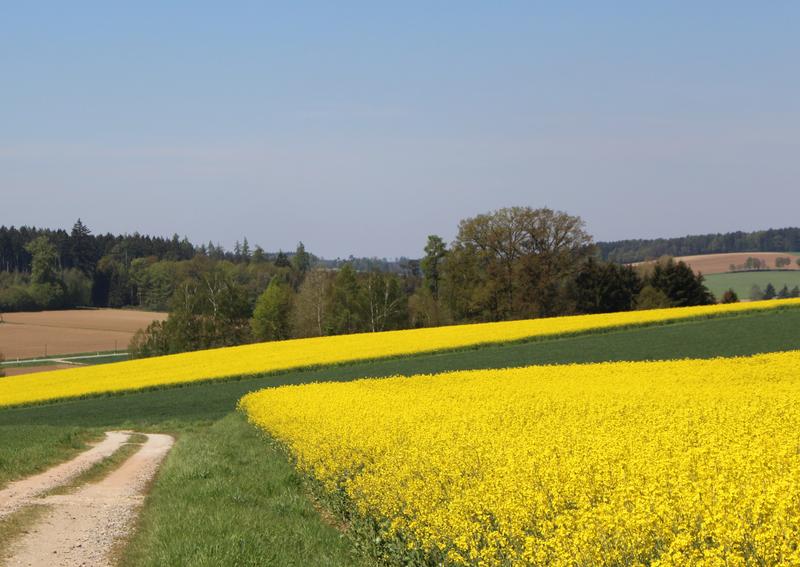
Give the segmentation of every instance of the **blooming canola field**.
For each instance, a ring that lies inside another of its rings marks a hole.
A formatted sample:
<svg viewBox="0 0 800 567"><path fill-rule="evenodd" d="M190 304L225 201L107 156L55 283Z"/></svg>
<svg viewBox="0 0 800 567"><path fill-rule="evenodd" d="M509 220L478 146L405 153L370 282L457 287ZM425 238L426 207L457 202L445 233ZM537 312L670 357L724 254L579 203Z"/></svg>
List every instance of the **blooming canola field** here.
<svg viewBox="0 0 800 567"><path fill-rule="evenodd" d="M403 541L409 552L422 552L433 561L464 565L799 565L800 553L800 350L742 358L540 366L279 387L249 394L239 402L250 421L286 445L301 470L320 481L327 490L343 495L362 516L376 519L385 539Z"/></svg>
<svg viewBox="0 0 800 567"><path fill-rule="evenodd" d="M0 380L0 407L18 405L99 394L128 391L187 383L396 356L410 355L452 349L640 325L654 324L699 317L709 317L764 310L800 307L800 298L746 303L639 311L454 326L281 341L202 351L102 365L10 377Z"/></svg>

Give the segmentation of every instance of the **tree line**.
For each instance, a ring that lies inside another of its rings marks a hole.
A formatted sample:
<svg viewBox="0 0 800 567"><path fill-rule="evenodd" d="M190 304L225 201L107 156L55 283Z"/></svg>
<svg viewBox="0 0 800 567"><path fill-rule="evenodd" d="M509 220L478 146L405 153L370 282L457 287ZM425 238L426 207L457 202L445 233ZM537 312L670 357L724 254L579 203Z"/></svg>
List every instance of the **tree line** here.
<svg viewBox="0 0 800 567"><path fill-rule="evenodd" d="M766 260L764 259L753 257L747 257L744 263L738 265L733 263L729 265L729 272L746 271L754 271L769 270L771 269ZM783 269L788 269L792 262L792 258L788 257L776 257L774 261L774 269L782 270ZM800 258L796 258L796 262L799 268L800 266Z"/></svg>
<svg viewBox="0 0 800 567"><path fill-rule="evenodd" d="M598 249L581 218L546 208L510 207L462 220L455 238L450 244L438 235L429 235L421 259L389 261L354 259L325 262L307 251L301 242L292 253L268 253L244 240L228 252L214 244L195 246L185 239L142 236L96 236L79 220L70 232L29 229L4 229L3 261L14 270L0 272L0 310L38 309L77 306L136 307L169 311L169 317L137 334L131 347L134 353L143 356L261 341L466 323L704 304L715 301L701 278L685 264L668 258L636 268L600 259Z"/></svg>
<svg viewBox="0 0 800 567"><path fill-rule="evenodd" d="M753 284L750 289L749 298L755 301L761 300L780 299L796 298L800 297L800 286L794 286L791 290L786 283L780 290L776 290L775 286L771 283L767 283L763 290L758 284Z"/></svg>
<svg viewBox="0 0 800 567"><path fill-rule="evenodd" d="M71 231L33 228L0 226L0 312L85 307L138 307L151 310L167 310L178 283L206 269L209 264L223 263L228 271L236 272L236 280L256 290L261 289L278 268L288 266L296 252L267 252L259 245L251 246L246 238L236 242L232 251L212 242L197 245L177 235L167 238L135 233L131 235L93 234L87 225L78 219ZM411 260L401 258L393 261L374 258L354 258L327 260L309 256L316 265L333 269L349 264L359 271L377 268L383 271L401 274ZM43 270L34 270L34 254L39 254L39 264L47 267Z"/></svg>
<svg viewBox="0 0 800 567"><path fill-rule="evenodd" d="M147 356L261 341L454 324L713 303L714 298L697 275L686 264L667 258L653 264L636 268L598 260L595 246L581 219L560 211L513 207L462 220L455 240L448 245L439 235L429 235L421 260L404 262L396 273L377 263L360 270L346 262L336 268L326 267L300 247L288 262L259 269L257 262L241 265L206 258L189 261L195 271L175 286L167 321L156 322L136 335L130 349L137 355Z"/></svg>
<svg viewBox="0 0 800 567"><path fill-rule="evenodd" d="M597 243L603 260L621 263L632 263L655 259L664 256L681 256L706 254L742 252L790 252L800 250L800 228L795 227L749 232L735 232L687 236L678 238L636 239Z"/></svg>

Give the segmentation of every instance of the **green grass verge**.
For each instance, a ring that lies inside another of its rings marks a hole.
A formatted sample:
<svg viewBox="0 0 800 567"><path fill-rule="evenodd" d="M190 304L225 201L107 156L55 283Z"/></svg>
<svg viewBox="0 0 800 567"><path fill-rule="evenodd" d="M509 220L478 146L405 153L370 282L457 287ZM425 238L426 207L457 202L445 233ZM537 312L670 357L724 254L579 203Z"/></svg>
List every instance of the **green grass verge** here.
<svg viewBox="0 0 800 567"><path fill-rule="evenodd" d="M716 274L705 276L705 283L718 299L729 289L733 289L741 299L749 299L750 292L753 285L757 285L763 290L768 283L772 283L778 292L785 284L790 290L795 286L800 285L800 270L782 270L768 271L761 271L726 273Z"/></svg>
<svg viewBox="0 0 800 567"><path fill-rule="evenodd" d="M800 348L800 309L791 309L611 331L601 334L582 335L360 363L230 381L211 382L129 394L73 400L45 405L0 410L0 430L46 425L56 428L123 428L176 433L178 442L158 475L141 520L141 527L122 556L125 565L189 564L196 565L342 565L356 562L356 544L328 526L310 503L307 485L295 472L280 448L245 423L241 416L232 412L238 400L247 392L271 386L329 380L347 381L363 377L542 364L734 356Z"/></svg>
<svg viewBox="0 0 800 567"><path fill-rule="evenodd" d="M37 362L27 362L23 361L17 362L6 362L0 365L0 371L7 369L15 368L19 368L41 366L52 366L60 364L58 361L48 359Z"/></svg>
<svg viewBox="0 0 800 567"><path fill-rule="evenodd" d="M119 354L109 354L109 355L90 357L72 357L74 356L67 357L70 361L77 362L84 365L95 365L126 361L130 358L128 354L121 355Z"/></svg>
<svg viewBox="0 0 800 567"><path fill-rule="evenodd" d="M29 360L23 359L19 361L6 361L0 365L0 370L8 368L18 368L34 366L46 366L62 364L60 360L64 359L78 363L82 365L90 365L105 364L124 361L130 358L128 354L107 354L102 356L90 355L64 355L60 356L43 358L38 360Z"/></svg>
<svg viewBox="0 0 800 567"><path fill-rule="evenodd" d="M121 561L124 566L192 565L197 566L233 565L328 566L358 565L359 561L347 539L333 527L324 523L306 495L303 479L280 453L280 449L269 443L238 414L234 413L208 427L184 433L164 464L147 502L138 530L130 543Z"/></svg>

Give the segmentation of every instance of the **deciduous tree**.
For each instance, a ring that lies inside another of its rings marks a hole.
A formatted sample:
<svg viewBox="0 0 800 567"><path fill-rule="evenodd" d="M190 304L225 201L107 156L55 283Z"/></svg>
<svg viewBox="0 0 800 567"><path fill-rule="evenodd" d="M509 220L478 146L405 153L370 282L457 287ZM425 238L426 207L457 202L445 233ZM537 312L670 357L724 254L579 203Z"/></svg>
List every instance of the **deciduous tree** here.
<svg viewBox="0 0 800 567"><path fill-rule="evenodd" d="M341 267L334 278L331 294L330 318L328 320L326 334L343 334L368 331L368 317L363 290L359 284L356 273L352 266L348 263Z"/></svg>
<svg viewBox="0 0 800 567"><path fill-rule="evenodd" d="M580 218L546 208L511 207L463 220L459 226L459 232L446 262L448 283L454 313L460 318L471 319L498 320L516 317L550 315L558 312L560 295L567 280L590 253L592 240L584 228L584 223Z"/></svg>
<svg viewBox="0 0 800 567"><path fill-rule="evenodd" d="M332 272L319 268L309 270L300 286L291 311L290 318L293 336L300 337L321 336L325 334L328 324L331 289Z"/></svg>
<svg viewBox="0 0 800 567"><path fill-rule="evenodd" d="M262 295L257 299L251 323L253 333L255 340L266 341L281 340L289 338L290 334L289 319L292 292L288 284L282 281L280 276L274 276L269 285Z"/></svg>

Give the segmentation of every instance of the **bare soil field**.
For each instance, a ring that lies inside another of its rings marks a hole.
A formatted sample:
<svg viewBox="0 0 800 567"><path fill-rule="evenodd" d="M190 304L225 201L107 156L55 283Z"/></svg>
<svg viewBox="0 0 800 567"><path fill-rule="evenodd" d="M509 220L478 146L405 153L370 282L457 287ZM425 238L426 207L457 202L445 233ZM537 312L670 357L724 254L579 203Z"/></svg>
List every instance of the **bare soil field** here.
<svg viewBox="0 0 800 567"><path fill-rule="evenodd" d="M60 364L47 364L43 365L28 366L14 367L7 367L2 370L6 376L11 376L56 370L58 370L75 367L74 365Z"/></svg>
<svg viewBox="0 0 800 567"><path fill-rule="evenodd" d="M766 269L772 270L776 269L775 263L775 259L779 257L789 257L791 260L791 264L781 269L799 270L800 268L796 262L799 256L795 253L775 252L748 252L743 253L733 253L698 255L676 257L675 260L685 261L695 272L699 272L705 275L724 273L730 272L731 263L738 266L744 264L748 257L756 258L766 262Z"/></svg>
<svg viewBox="0 0 800 567"><path fill-rule="evenodd" d="M136 331L149 325L153 321L166 319L166 313L110 309L98 309L94 310L79 310L49 311L26 313L7 313L2 315L3 321L0 325L0 351L9 360L47 356L118 350L126 350L130 340Z"/></svg>

